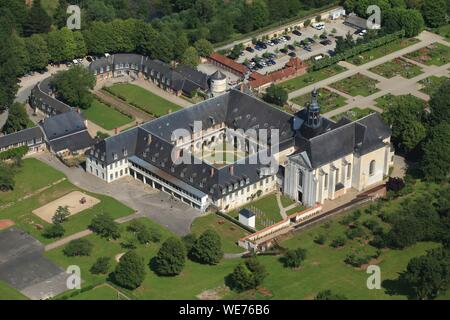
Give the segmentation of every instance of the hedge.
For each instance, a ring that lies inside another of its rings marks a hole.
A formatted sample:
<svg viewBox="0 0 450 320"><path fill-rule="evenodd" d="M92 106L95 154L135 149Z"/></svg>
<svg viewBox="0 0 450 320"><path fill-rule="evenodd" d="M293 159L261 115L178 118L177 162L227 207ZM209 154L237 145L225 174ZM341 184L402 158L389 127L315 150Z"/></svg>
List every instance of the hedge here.
<svg viewBox="0 0 450 320"><path fill-rule="evenodd" d="M19 157L20 158L21 158L27 154L29 150L29 147L27 146L22 146L12 149L10 149L6 151L0 153L0 160L6 160Z"/></svg>
<svg viewBox="0 0 450 320"><path fill-rule="evenodd" d="M313 62L311 69L315 71L319 70L332 65L340 61L345 60L361 53L381 46L394 41L405 36L405 30L401 30L394 33L378 38L366 43L356 46L351 49L347 50L332 57L326 57L320 60Z"/></svg>

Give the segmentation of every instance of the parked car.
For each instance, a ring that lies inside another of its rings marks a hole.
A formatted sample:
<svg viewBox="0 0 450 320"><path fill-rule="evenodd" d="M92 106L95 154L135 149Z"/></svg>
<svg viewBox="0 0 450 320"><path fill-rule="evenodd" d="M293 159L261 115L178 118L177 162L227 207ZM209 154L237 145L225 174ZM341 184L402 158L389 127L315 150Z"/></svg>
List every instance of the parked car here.
<svg viewBox="0 0 450 320"><path fill-rule="evenodd" d="M276 45L280 43L281 42L277 39L273 39L271 40L273 44L274 43Z"/></svg>
<svg viewBox="0 0 450 320"><path fill-rule="evenodd" d="M280 53L281 52L285 54L289 53L287 52L289 51L285 48L281 48L283 49L280 49Z"/></svg>
<svg viewBox="0 0 450 320"><path fill-rule="evenodd" d="M288 49L292 51L295 51L295 47L292 45L288 45Z"/></svg>
<svg viewBox="0 0 450 320"><path fill-rule="evenodd" d="M317 61L322 59L325 57L322 55L318 55L314 57L314 60Z"/></svg>
<svg viewBox="0 0 450 320"><path fill-rule="evenodd" d="M332 43L329 39L324 40L320 41L320 44L325 45L323 46L330 45Z"/></svg>
<svg viewBox="0 0 450 320"><path fill-rule="evenodd" d="M93 62L94 60L95 59L91 56L87 56L86 59L88 62Z"/></svg>
<svg viewBox="0 0 450 320"><path fill-rule="evenodd" d="M294 58L295 56L296 58L296 53L292 51L288 53L289 56Z"/></svg>
<svg viewBox="0 0 450 320"><path fill-rule="evenodd" d="M303 47L306 51L311 52L312 50L313 49L309 46L305 46Z"/></svg>
<svg viewBox="0 0 450 320"><path fill-rule="evenodd" d="M336 54L334 50L329 50L327 51L328 55L333 56Z"/></svg>
<svg viewBox="0 0 450 320"><path fill-rule="evenodd" d="M309 43L315 43L315 40L311 37L306 38L308 39Z"/></svg>
<svg viewBox="0 0 450 320"><path fill-rule="evenodd" d="M288 41L292 40L291 39L291 36L287 35L285 35L284 38Z"/></svg>
<svg viewBox="0 0 450 320"><path fill-rule="evenodd" d="M277 64L276 63L275 61L271 59L271 60L268 61L268 64L273 65Z"/></svg>
<svg viewBox="0 0 450 320"><path fill-rule="evenodd" d="M295 35L300 36L303 34L298 30L294 30L292 33Z"/></svg>
<svg viewBox="0 0 450 320"><path fill-rule="evenodd" d="M255 48L257 51L261 51L262 49L262 47L257 45L256 44Z"/></svg>
<svg viewBox="0 0 450 320"><path fill-rule="evenodd" d="M255 50L253 48L249 47L248 46L245 50L251 53L253 53Z"/></svg>
<svg viewBox="0 0 450 320"><path fill-rule="evenodd" d="M327 39L327 35L323 34L322 34L318 37L321 39Z"/></svg>

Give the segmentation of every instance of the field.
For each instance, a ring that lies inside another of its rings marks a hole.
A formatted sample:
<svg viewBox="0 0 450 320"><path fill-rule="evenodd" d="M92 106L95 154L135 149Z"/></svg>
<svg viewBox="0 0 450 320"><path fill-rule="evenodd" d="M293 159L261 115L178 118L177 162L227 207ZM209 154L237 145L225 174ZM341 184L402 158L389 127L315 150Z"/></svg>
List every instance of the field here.
<svg viewBox="0 0 450 320"><path fill-rule="evenodd" d="M10 286L5 283L0 281L0 300L27 300L27 297L23 296L20 292L15 289L10 287Z"/></svg>
<svg viewBox="0 0 450 320"><path fill-rule="evenodd" d="M116 84L107 88L107 90L123 100L136 107L144 111L157 117L162 116L167 114L181 109L181 107L154 94L153 93L133 84Z"/></svg>
<svg viewBox="0 0 450 320"><path fill-rule="evenodd" d="M380 90L375 87L378 81L368 77L359 73L349 77L341 80L330 85L331 87L340 91L348 94L352 96L368 96Z"/></svg>
<svg viewBox="0 0 450 320"><path fill-rule="evenodd" d="M284 82L280 83L280 86L284 88L289 92L297 90L322 80L330 77L347 70L347 69L336 64L329 67L316 71L308 72L305 74L295 78L288 80Z"/></svg>
<svg viewBox="0 0 450 320"><path fill-rule="evenodd" d="M128 298L114 288L108 285L103 285L96 287L93 289L82 293L73 297L72 299L75 300L126 300L130 299Z"/></svg>
<svg viewBox="0 0 450 320"><path fill-rule="evenodd" d="M350 120L353 121L363 118L363 117L375 112L375 111L369 108L364 109L356 107L349 110L345 112L339 114L332 117L332 120L337 121L338 121L344 116Z"/></svg>
<svg viewBox="0 0 450 320"><path fill-rule="evenodd" d="M407 47L416 43L420 41L414 37L409 39L404 39L398 40L368 51L361 54L348 59L347 61L355 65L361 65L379 58L386 55Z"/></svg>
<svg viewBox="0 0 450 320"><path fill-rule="evenodd" d="M0 216L3 219L10 219L15 222L17 227L27 232L45 244L55 241L54 240L43 237L41 229L49 224L32 213L32 211L43 206L72 192L76 191L85 192L72 184L65 179L44 191L36 194L24 200L16 202L14 205L0 209ZM133 210L114 199L110 197L102 195L98 195L86 192L87 194L100 200L100 203L71 217L62 224L66 231L65 236L81 231L87 228L90 222L95 215L102 212L106 212L116 219L133 213ZM21 190L29 191L29 181L38 186L38 181L37 177L41 177L40 186L41 187L65 176L43 163L35 159L24 159L21 171L16 178L16 189L13 196L7 192L6 195L10 200L8 202L13 198L17 199L26 194L18 192ZM41 174L46 172L48 176ZM36 176L36 172L41 173Z"/></svg>
<svg viewBox="0 0 450 320"><path fill-rule="evenodd" d="M321 109L321 113L324 114L328 112L343 106L346 104L346 98L340 95L325 88L319 88L318 91L318 101ZM310 102L311 98L311 93L303 95L290 100L300 106L306 106L306 104Z"/></svg>
<svg viewBox="0 0 450 320"><path fill-rule="evenodd" d="M397 97L402 97L400 96L395 96L391 94L387 94L383 96L376 99L376 106L384 110L386 110L388 106L392 104L395 100L400 99ZM424 101L419 98L414 96L410 94L407 95L423 103Z"/></svg>
<svg viewBox="0 0 450 320"><path fill-rule="evenodd" d="M418 82L423 86L420 90L422 92L430 96L434 93L447 78L443 76L440 77L436 76L430 76Z"/></svg>
<svg viewBox="0 0 450 320"><path fill-rule="evenodd" d="M433 32L434 32L440 35L446 39L448 41L450 41L450 24L446 24L433 30Z"/></svg>
<svg viewBox="0 0 450 320"><path fill-rule="evenodd" d="M191 232L197 235L199 235L207 229L211 229L217 231L221 235L222 241L222 248L225 253L237 253L245 251L236 244L237 240L249 234L248 232L241 228L235 225L229 221L217 215L213 214L208 214L210 215L200 217L195 219L191 227Z"/></svg>
<svg viewBox="0 0 450 320"><path fill-rule="evenodd" d="M400 58L397 58L382 64L370 69L370 71L387 78L391 78L395 76L400 76L408 79L413 78L421 74L422 72L420 67L404 60Z"/></svg>
<svg viewBox="0 0 450 320"><path fill-rule="evenodd" d="M410 53L405 56L406 57L413 60L426 65L432 65L441 66L449 62L450 62L450 47L439 43L434 43L425 47Z"/></svg>
<svg viewBox="0 0 450 320"><path fill-rule="evenodd" d="M103 128L107 130L112 130L120 127L125 125L129 123L133 120L132 118L123 114L117 110L107 105L96 99L92 102L91 107L83 111L83 115L89 120L93 122Z"/></svg>

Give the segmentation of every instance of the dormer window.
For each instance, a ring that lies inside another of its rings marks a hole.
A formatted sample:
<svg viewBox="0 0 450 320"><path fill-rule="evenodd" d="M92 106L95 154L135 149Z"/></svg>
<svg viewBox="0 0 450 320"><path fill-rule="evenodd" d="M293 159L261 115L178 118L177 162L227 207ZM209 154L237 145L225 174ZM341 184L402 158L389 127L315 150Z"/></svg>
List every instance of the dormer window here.
<svg viewBox="0 0 450 320"><path fill-rule="evenodd" d="M123 154L124 156L128 156L128 153L127 149L123 149Z"/></svg>
<svg viewBox="0 0 450 320"><path fill-rule="evenodd" d="M113 153L113 159L116 160L118 159L118 157L117 153Z"/></svg>

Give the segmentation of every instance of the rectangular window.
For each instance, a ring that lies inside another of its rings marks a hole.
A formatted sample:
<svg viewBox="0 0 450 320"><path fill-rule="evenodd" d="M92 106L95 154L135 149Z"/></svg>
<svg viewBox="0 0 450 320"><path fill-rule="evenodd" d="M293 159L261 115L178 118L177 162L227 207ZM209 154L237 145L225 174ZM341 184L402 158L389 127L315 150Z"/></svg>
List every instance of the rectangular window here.
<svg viewBox="0 0 450 320"><path fill-rule="evenodd" d="M328 174L325 174L324 177L324 189L327 190L328 186Z"/></svg>
<svg viewBox="0 0 450 320"><path fill-rule="evenodd" d="M110 180L113 180L113 174L110 174Z"/></svg>
<svg viewBox="0 0 450 320"><path fill-rule="evenodd" d="M349 163L347 167L347 179L350 179L351 175L351 164Z"/></svg>

